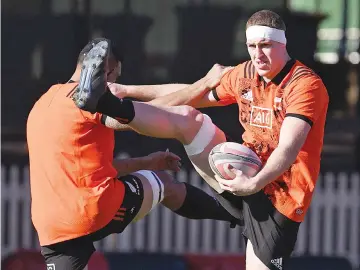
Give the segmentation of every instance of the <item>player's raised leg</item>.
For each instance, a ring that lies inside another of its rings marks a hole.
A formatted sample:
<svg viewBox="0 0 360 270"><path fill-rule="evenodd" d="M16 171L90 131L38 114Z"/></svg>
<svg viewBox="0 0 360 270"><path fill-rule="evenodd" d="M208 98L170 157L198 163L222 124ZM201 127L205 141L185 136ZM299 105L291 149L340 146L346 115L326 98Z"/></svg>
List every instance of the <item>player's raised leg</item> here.
<svg viewBox="0 0 360 270"><path fill-rule="evenodd" d="M97 111L117 119L120 122L128 124L130 127L139 133L149 136L161 138L173 138L178 140L183 143L186 150L197 171L217 193L223 192L214 178L208 162L208 155L213 147L218 144L225 141L224 133L214 125L209 117L189 106L157 107L149 104L127 100L119 99L106 90L106 76L103 75L108 73L107 65L102 62L107 61L107 56L108 52L104 51L104 46L99 45L101 48L94 47L88 54L85 59L90 61L84 61L84 66L78 90L73 97L75 104L80 108L91 111ZM187 193L192 193L201 196L199 192L195 191L191 186L187 186ZM178 214L189 217L188 209L179 209L184 211Z"/></svg>
<svg viewBox="0 0 360 270"><path fill-rule="evenodd" d="M203 178L207 181L209 185L219 193L222 191L214 178L208 162L208 155L212 148L217 144L225 141L224 133L213 124L211 119L190 106L167 106L157 107L149 104L127 100L119 99L106 90L106 76L108 68L106 64L108 52L103 44L98 44L86 56L79 86L77 91L73 97L75 103L79 108L91 111L97 111L115 118L121 122L126 123L133 129L139 133L149 136L161 138L173 138L178 140L183 143L188 154L196 169Z"/></svg>
<svg viewBox="0 0 360 270"><path fill-rule="evenodd" d="M223 132L213 125L210 118L205 116L195 109L189 106L172 106L157 107L144 103L118 99L106 90L106 76L108 67L106 63L108 61L109 47L104 40L95 46L87 55L85 58L79 86L73 97L74 102L79 108L90 111L97 111L115 118L121 122L126 123L139 133L149 136L161 138L173 138L178 140L183 143L191 159L197 167L201 167L199 172L209 183L214 189L220 192L219 186L212 176L212 173L207 161L207 156L213 146L226 140Z"/></svg>
<svg viewBox="0 0 360 270"><path fill-rule="evenodd" d="M91 111L97 111L115 118L121 122L126 123L133 129L139 133L149 136L161 138L173 138L178 140L183 143L191 160L200 174L209 184L214 189L220 194L221 190L215 179L208 163L208 155L211 149L217 144L225 141L225 137L222 131L215 126L209 118L190 106L167 106L157 107L149 104L127 100L119 99L106 90L106 73L108 72L106 63L108 52L103 48L107 48L103 44L99 44L92 49L85 58L83 70L78 90L73 97L75 104L80 108Z"/></svg>

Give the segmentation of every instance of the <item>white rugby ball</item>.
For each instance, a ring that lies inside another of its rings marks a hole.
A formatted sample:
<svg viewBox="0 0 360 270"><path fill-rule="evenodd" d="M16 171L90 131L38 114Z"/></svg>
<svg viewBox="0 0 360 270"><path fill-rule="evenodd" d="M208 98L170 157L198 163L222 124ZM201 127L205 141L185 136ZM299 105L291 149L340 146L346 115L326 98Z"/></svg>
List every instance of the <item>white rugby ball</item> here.
<svg viewBox="0 0 360 270"><path fill-rule="evenodd" d="M228 164L241 171L246 175L250 177L255 176L262 166L262 163L259 157L249 148L241 144L236 143L232 142L225 142L215 146L211 151L208 157L210 166L213 172L218 175L225 179L233 179L234 175L228 168Z"/></svg>

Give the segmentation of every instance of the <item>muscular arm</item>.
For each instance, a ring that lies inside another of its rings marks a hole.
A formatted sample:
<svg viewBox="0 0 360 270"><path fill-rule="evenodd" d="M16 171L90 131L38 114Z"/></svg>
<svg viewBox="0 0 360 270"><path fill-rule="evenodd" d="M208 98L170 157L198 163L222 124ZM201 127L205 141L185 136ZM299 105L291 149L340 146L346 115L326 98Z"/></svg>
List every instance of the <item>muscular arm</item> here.
<svg viewBox="0 0 360 270"><path fill-rule="evenodd" d="M286 117L282 125L280 133L279 144L277 148L273 152L270 156L265 165L262 169L253 179L257 191L263 188L269 183L276 179L282 174L295 162L296 158L304 143L306 139L311 127L309 123L301 119L293 117Z"/></svg>
<svg viewBox="0 0 360 270"><path fill-rule="evenodd" d="M186 87L182 89L164 96L157 98L149 102L149 104L158 105L176 106L181 105L188 105L197 108L211 107L218 106L222 106L222 104L217 101L213 95L213 93L209 87L209 84L206 78L203 78L193 84Z"/></svg>
<svg viewBox="0 0 360 270"><path fill-rule="evenodd" d="M182 107L176 107L179 105L190 105L193 107L202 107L221 106L222 104L217 101L210 90L218 85L223 76L233 69L233 67L225 67L215 64L205 77L199 80L195 83L180 90L154 100L147 104L142 102L133 102L135 113L135 117L130 125L132 129L141 134L154 137L163 138L174 138L183 142L184 134L179 133L179 126L184 126L183 122L187 120L191 109ZM125 127L120 127L116 130L124 130Z"/></svg>
<svg viewBox="0 0 360 270"><path fill-rule="evenodd" d="M233 69L233 67L225 67L218 64L215 64L209 72L202 78L196 82L190 85L182 84L173 84L154 86L135 86L113 85L109 86L112 93L119 98L128 97L132 97L137 98L143 101L150 101L149 104L156 105L176 106L181 105L189 105L196 108L219 106L223 105L217 101L210 90L218 86L222 77L227 73Z"/></svg>
<svg viewBox="0 0 360 270"><path fill-rule="evenodd" d="M174 84L152 85L131 85L111 84L109 87L114 95L120 98L127 97L131 98L135 98L142 101L150 101L158 98L172 93L184 88L188 86L188 84Z"/></svg>

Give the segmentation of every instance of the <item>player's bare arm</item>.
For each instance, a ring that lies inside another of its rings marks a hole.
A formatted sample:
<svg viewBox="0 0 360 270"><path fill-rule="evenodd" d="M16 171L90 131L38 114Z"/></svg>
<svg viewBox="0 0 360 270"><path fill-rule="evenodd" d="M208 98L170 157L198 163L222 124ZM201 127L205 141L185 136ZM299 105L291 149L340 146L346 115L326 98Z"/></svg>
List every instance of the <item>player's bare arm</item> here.
<svg viewBox="0 0 360 270"><path fill-rule="evenodd" d="M286 117L281 128L279 141L279 145L273 152L270 156L267 162L261 171L255 176L254 181L256 184L258 190L262 189L266 185L277 178L289 168L294 162L302 147L306 140L308 134L311 128L309 123L301 119L293 117Z"/></svg>
<svg viewBox="0 0 360 270"><path fill-rule="evenodd" d="M218 64L215 64L209 72L202 78L193 84L190 85L182 84L152 85L140 86L130 86L115 84L110 85L109 87L112 93L119 98L128 97L136 98L142 101L149 101L149 104L174 106L181 105L189 105L198 108L217 106L222 106L222 104L217 102L211 91L214 88L218 85L223 75L233 68L231 67L225 67Z"/></svg>
<svg viewBox="0 0 360 270"><path fill-rule="evenodd" d="M109 87L112 93L119 98L129 97L130 98L135 98L145 102L150 101L155 99L172 93L187 87L189 84L180 84L176 83L172 84L154 85L128 85L118 84L114 83L109 85Z"/></svg>
<svg viewBox="0 0 360 270"><path fill-rule="evenodd" d="M233 180L226 180L216 176L222 189L227 190L237 195L242 196L253 194L261 190L268 184L279 177L282 174L293 164L303 145L311 128L309 123L301 119L294 117L286 117L282 125L280 133L279 144L272 153L264 166L255 177L251 178L234 169L232 170L236 176Z"/></svg>
<svg viewBox="0 0 360 270"><path fill-rule="evenodd" d="M162 104L161 105L154 102L149 104L138 102L132 102L132 105L134 114L130 124L131 128L141 134L154 137L163 138L175 138L186 146L192 142L207 118L192 107L187 105L175 106L174 105L189 103L194 106L198 106L202 102L208 106L215 106L219 104L212 95L210 90L219 85L221 78L229 71L234 68L230 67L226 68L217 64L207 73L205 77L193 85L170 95L163 97L164 102L157 102ZM171 102L172 106L167 105L163 106L166 102ZM209 126L214 124L208 119ZM154 123L158 126L154 129ZM176 103L171 101L175 99Z"/></svg>
<svg viewBox="0 0 360 270"><path fill-rule="evenodd" d="M219 81L225 73L231 69L231 67L225 67L218 64L215 64L205 77L194 83L192 87L188 90L189 84L175 84L153 85L132 85L112 84L108 85L112 93L119 98L129 97L138 99L146 102L156 100L155 104L170 105L191 105L195 107L207 107L208 95L209 90L218 85L219 82L214 79L214 76L220 76ZM215 98L211 98L210 94L210 105L216 106ZM161 99L166 96L168 98Z"/></svg>
<svg viewBox="0 0 360 270"><path fill-rule="evenodd" d="M189 105L195 108L202 108L207 107L222 106L222 104L218 102L213 95L213 93L211 90L218 86L222 77L229 71L234 67L225 67L216 63L205 76L193 84L184 88L180 90L158 98L149 102L150 104L159 105L177 106L180 105Z"/></svg>
<svg viewBox="0 0 360 270"><path fill-rule="evenodd" d="M216 128L209 117L204 115L192 107L187 105L179 106L158 106L145 103L132 101L123 99L119 99L106 90L106 62L102 60L107 57L107 52L103 47L107 48L105 43L93 49L95 54L105 57L96 59L98 65L92 73L91 82L86 82L91 84L91 88L87 88L85 84L80 83L78 90L72 97L78 107L93 112L97 111L106 115L110 115L119 121L123 124L129 124L133 130L141 134L153 137L164 138L171 138L179 140L185 147L189 156L196 156L203 152L213 139L214 135L219 134L219 139L218 143L223 142L225 136L221 132L217 132ZM222 77L226 70L219 65L215 65L213 69L209 71L206 77L207 87L210 89L219 84ZM207 163L208 170L202 170L212 172ZM217 185L216 191L221 191ZM201 167L200 163L195 165ZM99 78L99 80L94 79Z"/></svg>
<svg viewBox="0 0 360 270"><path fill-rule="evenodd" d="M162 108L162 106L169 106L188 105L199 108L205 107L222 106L215 98L211 90L218 85L223 75L233 68L231 67L225 67L215 64L209 72L202 78L193 84L187 86L179 91L173 92L165 96L159 97L147 103ZM103 123L108 127L120 131L124 131L133 130L130 126L123 124L117 120L106 115L103 119ZM183 119L183 117L178 117L172 113L180 112L187 115L192 113L185 108L175 108L173 109L168 109L169 113L169 125L173 126L171 124L175 118ZM142 112L147 115L151 112L151 107L142 106ZM171 134L174 135L176 131L172 130ZM165 131L165 138L168 138ZM111 90L114 95L115 90Z"/></svg>

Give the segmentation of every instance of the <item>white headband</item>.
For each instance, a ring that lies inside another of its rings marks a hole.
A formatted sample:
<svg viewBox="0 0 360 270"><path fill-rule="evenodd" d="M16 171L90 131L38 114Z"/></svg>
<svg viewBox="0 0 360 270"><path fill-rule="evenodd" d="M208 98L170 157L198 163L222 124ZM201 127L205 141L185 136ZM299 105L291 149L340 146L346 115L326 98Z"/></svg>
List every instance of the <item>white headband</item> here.
<svg viewBox="0 0 360 270"><path fill-rule="evenodd" d="M286 44L287 41L285 35L285 31L265 26L257 25L253 25L255 26L250 26L246 31L246 35L247 41L248 41L259 38L263 38L272 40L281 43Z"/></svg>

